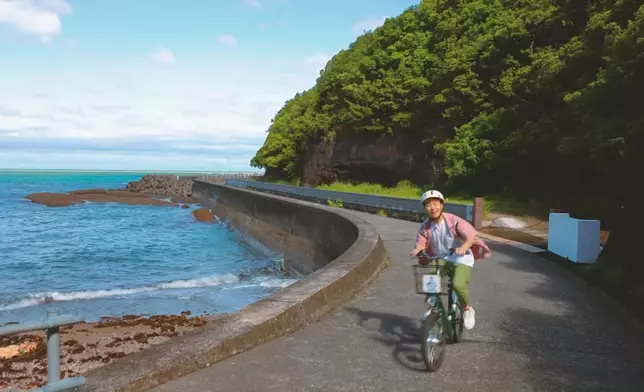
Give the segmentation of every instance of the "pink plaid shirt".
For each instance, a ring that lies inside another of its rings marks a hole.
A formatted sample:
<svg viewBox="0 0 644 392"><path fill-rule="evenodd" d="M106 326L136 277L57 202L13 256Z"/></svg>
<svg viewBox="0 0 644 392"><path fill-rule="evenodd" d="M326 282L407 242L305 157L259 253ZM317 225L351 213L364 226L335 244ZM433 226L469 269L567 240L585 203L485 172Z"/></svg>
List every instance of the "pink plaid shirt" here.
<svg viewBox="0 0 644 392"><path fill-rule="evenodd" d="M453 214L444 212L443 216L446 221L452 235L460 237L464 242L472 236L476 236L473 244L471 248L475 261L488 258L491 254L489 247L478 237L476 229L467 221ZM430 235L431 231L430 226L430 220L426 219L421 225L416 237L416 244L415 251L424 250L431 254L430 243Z"/></svg>

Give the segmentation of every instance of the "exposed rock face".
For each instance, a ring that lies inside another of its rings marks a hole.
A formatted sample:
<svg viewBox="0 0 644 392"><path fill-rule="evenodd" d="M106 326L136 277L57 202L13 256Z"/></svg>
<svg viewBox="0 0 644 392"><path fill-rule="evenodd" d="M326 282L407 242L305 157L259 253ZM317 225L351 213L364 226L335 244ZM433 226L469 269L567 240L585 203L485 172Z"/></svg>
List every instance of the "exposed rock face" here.
<svg viewBox="0 0 644 392"><path fill-rule="evenodd" d="M393 186L402 179L407 179L420 184L428 184L435 181L438 174L442 172L441 159L435 158L432 145L417 142L422 139L417 135L410 134L400 136L364 133L345 133L337 135L336 140L327 142L320 140L311 144L303 164L301 181L306 186L315 186L336 181L376 182L388 186Z"/></svg>
<svg viewBox="0 0 644 392"><path fill-rule="evenodd" d="M196 177L183 177L167 175L145 175L141 180L129 182L124 189L132 192L136 192L153 194L158 195L166 195L186 197L192 197L193 181Z"/></svg>

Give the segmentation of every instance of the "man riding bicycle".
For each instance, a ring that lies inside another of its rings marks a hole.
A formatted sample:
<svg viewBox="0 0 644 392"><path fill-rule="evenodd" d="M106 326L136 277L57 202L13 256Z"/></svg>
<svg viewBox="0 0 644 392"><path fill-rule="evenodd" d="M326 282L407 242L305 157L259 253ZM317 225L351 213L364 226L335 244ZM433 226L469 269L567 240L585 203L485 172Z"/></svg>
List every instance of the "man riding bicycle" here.
<svg viewBox="0 0 644 392"><path fill-rule="evenodd" d="M430 190L422 194L421 201L429 218L421 224L416 237L416 245L410 256L417 256L423 249L430 257L437 257L448 253L450 249L455 248L454 255L447 260L441 260L441 263L450 262L455 264L454 273L452 284L459 301L463 308L463 327L468 330L473 328L475 324L475 313L470 301L470 295L468 286L475 261L489 257L491 252L487 245L479 238L475 229L469 222L453 214L443 212L444 206L444 197L440 191Z"/></svg>

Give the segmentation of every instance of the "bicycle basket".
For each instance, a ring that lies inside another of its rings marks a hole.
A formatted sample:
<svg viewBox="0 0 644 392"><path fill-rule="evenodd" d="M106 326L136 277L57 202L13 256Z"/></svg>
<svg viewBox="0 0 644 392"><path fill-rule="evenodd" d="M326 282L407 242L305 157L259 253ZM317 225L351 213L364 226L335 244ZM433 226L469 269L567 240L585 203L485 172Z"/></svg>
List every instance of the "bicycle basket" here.
<svg viewBox="0 0 644 392"><path fill-rule="evenodd" d="M426 266L420 265L414 265L415 288L417 294L439 294L443 293L443 286L446 282L442 277L437 266L431 264Z"/></svg>

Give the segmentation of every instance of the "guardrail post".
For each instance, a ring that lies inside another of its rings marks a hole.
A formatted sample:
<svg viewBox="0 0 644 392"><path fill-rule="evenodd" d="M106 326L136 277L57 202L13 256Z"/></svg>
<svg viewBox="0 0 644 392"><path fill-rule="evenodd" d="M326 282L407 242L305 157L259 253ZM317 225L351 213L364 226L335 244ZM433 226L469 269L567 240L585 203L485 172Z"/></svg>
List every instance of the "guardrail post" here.
<svg viewBox="0 0 644 392"><path fill-rule="evenodd" d="M0 336L10 335L27 332L35 330L46 330L47 344L47 369L48 377L47 384L41 388L33 389L28 390L31 392L51 392L69 390L81 386L85 384L85 380L82 376L60 379L60 365L61 361L60 356L60 326L67 325L83 322L83 318L79 316L65 315L60 315L55 311L48 311L44 320L40 321L0 326Z"/></svg>
<svg viewBox="0 0 644 392"><path fill-rule="evenodd" d="M47 329L47 342L48 372L48 383L52 383L60 380L60 326L52 326ZM49 319L57 315L57 311L47 311L47 318Z"/></svg>
<svg viewBox="0 0 644 392"><path fill-rule="evenodd" d="M472 224L476 230L482 229L483 211L483 205L484 201L482 197L478 197L474 199L472 211Z"/></svg>

